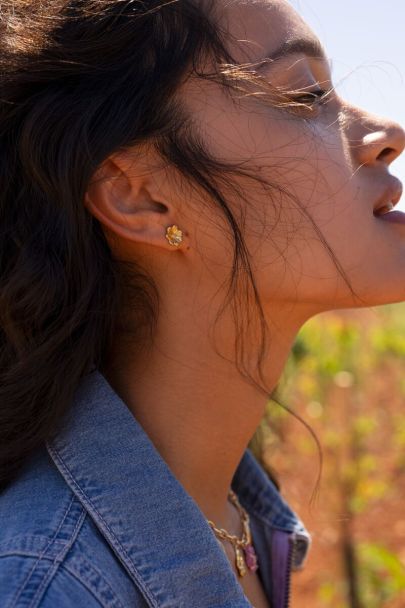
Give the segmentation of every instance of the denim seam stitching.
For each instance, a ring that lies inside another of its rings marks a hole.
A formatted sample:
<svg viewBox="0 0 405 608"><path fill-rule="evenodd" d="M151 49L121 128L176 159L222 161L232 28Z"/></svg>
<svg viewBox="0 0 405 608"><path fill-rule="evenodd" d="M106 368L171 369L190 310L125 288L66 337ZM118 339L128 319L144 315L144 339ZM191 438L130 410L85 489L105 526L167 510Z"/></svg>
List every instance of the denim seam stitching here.
<svg viewBox="0 0 405 608"><path fill-rule="evenodd" d="M49 585L59 566L71 547L79 531L83 524L86 514L84 510L82 510L76 523L69 541L60 551L53 560L52 564L49 568L37 590L28 608L35 608L35 604L37 605L44 594L48 585ZM74 495L68 509L70 511L72 507ZM49 549L50 544L47 548Z"/></svg>
<svg viewBox="0 0 405 608"><path fill-rule="evenodd" d="M41 558L38 552L29 553L28 551L26 552L20 551L13 549L10 550L6 552L5 552L0 555L0 559L5 558L12 556L19 557L24 557L34 559L36 558L53 562L55 558L49 557L45 555L44 554Z"/></svg>
<svg viewBox="0 0 405 608"><path fill-rule="evenodd" d="M159 608L159 605L153 594L144 584L133 561L119 540L109 526L98 510L79 485L68 467L65 463L60 453L47 442L46 444L49 451L59 462L61 466L82 498L83 502L91 507L97 515L117 544L132 566L136 577L137 583L152 603L153 608Z"/></svg>
<svg viewBox="0 0 405 608"><path fill-rule="evenodd" d="M71 576L80 583L83 587L87 589L97 602L102 608L106 608L104 602L100 600L90 587L86 584L73 572L68 568L67 569L65 564L61 564L60 567L60 571L65 570Z"/></svg>
<svg viewBox="0 0 405 608"><path fill-rule="evenodd" d="M65 569L74 577L95 596L97 595L97 600L100 601L98 598L98 593L95 589L91 582L81 577L78 571L70 564L65 562L65 563L61 565L61 569ZM123 604L122 604L117 595L109 583L102 575L87 559L80 555L77 559L86 563L94 572L100 579L109 589L114 596L117 608L124 608ZM101 605L104 606L104 603L103 599Z"/></svg>
<svg viewBox="0 0 405 608"><path fill-rule="evenodd" d="M29 582L41 560L45 557L46 559L46 553L57 538L56 538L60 532L65 521L70 511L75 498L74 493L72 496L63 516L56 531L43 550L38 555L22 586L16 590L16 594L12 601L11 608L15 608L18 601L26 589ZM29 606L32 607L35 599L38 595L38 590L42 588L48 577L51 566L49 566L48 570L45 574L43 579L32 600L31 601ZM70 548L70 543L64 543L59 552L54 559L48 560L54 563L62 553L64 548ZM84 509L78 520L74 533L76 533L77 526L84 518L85 512Z"/></svg>
<svg viewBox="0 0 405 608"><path fill-rule="evenodd" d="M16 595L12 601L11 608L15 608L17 600L19 599L21 595L33 574L35 569L41 558L45 554L47 550L51 545L53 540L59 532L64 521L65 521L66 517L74 498L73 494L72 496L59 525L53 536L49 541L43 552L39 554L37 559L34 563L24 583L20 588L16 590Z"/></svg>
<svg viewBox="0 0 405 608"><path fill-rule="evenodd" d="M31 557L40 555L40 550L31 549L31 551L24 549L19 548L19 544L23 541L30 539L32 541L36 541L44 543L49 543L49 537L43 535L37 534L23 534L16 535L16 536L0 543L0 557L9 555L11 553L13 554L26 555ZM65 546L65 541L55 539L53 543L55 545L59 544ZM11 544L11 550L9 548Z"/></svg>
<svg viewBox="0 0 405 608"><path fill-rule="evenodd" d="M99 602L98 594L91 582L81 577L78 571L71 564L64 562L66 563L60 563L60 569L67 571L94 595ZM105 585L115 597L115 601L117 608L124 608L116 593L107 580L103 576L100 571L85 558L82 556L76 556L74 561L83 561ZM0 559L14 556L31 558L39 556L37 554L33 555L28 553L20 553L15 550L10 550L12 551L0 555ZM53 562L55 558L50 558L45 555L41 558ZM102 602L101 605L105 606Z"/></svg>

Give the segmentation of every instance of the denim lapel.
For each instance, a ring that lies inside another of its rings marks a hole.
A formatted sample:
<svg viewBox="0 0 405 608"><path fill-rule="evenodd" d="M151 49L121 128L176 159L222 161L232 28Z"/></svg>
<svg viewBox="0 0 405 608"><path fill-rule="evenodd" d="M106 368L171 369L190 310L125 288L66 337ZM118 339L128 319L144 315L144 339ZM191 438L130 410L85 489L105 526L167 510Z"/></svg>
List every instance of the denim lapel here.
<svg viewBox="0 0 405 608"><path fill-rule="evenodd" d="M148 605L157 608L201 607L230 608L247 608L251 606L236 578L226 556L198 506L174 476L141 426L101 373L96 369L83 379L75 395L62 431L46 445L49 453L67 483L80 500L143 595Z"/></svg>
<svg viewBox="0 0 405 608"><path fill-rule="evenodd" d="M301 520L289 505L269 478L250 450L246 449L236 471L232 481L232 487L237 494L242 505L248 512L251 519L258 519L264 527L269 529L270 533L274 530L290 534L294 547L294 557L292 565L292 570L298 570L302 568L307 557L311 543L311 537Z"/></svg>

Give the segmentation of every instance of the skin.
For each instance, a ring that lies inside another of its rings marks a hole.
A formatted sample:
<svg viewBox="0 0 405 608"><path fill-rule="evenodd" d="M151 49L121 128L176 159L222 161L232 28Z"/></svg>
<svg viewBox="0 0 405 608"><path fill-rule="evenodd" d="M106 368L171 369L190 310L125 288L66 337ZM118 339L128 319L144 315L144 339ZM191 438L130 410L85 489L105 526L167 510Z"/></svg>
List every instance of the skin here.
<svg viewBox="0 0 405 608"><path fill-rule="evenodd" d="M161 305L154 344L135 346L118 335L102 372L144 428L172 471L206 516L231 533L241 535L240 518L227 498L233 474L263 415L268 398L240 376L233 362L235 329L229 308L215 327L215 341L226 361L213 349L212 334L216 314L225 297L224 285L232 265L232 244L227 225L214 206L197 193L171 168L163 165L151 148L145 146L141 158L128 151L113 155L102 164L86 195L86 206L100 221L116 258L138 261L153 277L160 291ZM398 184L389 177L389 166L405 146L405 134L401 126L351 105L332 92L326 104L313 104L313 109L293 114L249 98L233 104L218 85L190 78L177 93L192 114L213 155L231 161L248 159L255 171L289 190L316 222L358 295L354 298L305 214L288 196L267 193L239 178L247 193L247 203L230 199L234 212L245 211L244 235L250 252L256 280L270 332L270 343L264 367L269 394L276 386L300 327L311 317L326 310L381 305L405 300L405 225L389 223L373 216L373 209L391 186L398 193ZM259 3L246 2L218 3L221 18L240 42L231 49L240 61L258 61L292 37L316 38L311 30L285 1L267 0ZM259 73L274 85L311 90L332 87L328 60L297 53L267 64ZM180 248L172 247L165 238L166 227L175 224L184 232ZM253 317L249 343L253 346L258 334Z"/></svg>

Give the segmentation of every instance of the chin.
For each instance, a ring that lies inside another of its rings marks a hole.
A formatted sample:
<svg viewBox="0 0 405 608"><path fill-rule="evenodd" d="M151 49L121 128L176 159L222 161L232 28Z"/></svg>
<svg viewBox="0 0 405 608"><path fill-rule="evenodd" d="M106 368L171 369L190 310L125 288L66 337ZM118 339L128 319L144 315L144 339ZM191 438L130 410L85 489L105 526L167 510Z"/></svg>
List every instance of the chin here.
<svg viewBox="0 0 405 608"><path fill-rule="evenodd" d="M400 289L393 289L389 290L383 287L376 293L376 292L371 293L369 292L363 295L359 295L359 299L354 300L352 306L357 308L379 306L398 303L405 302L405 281L404 286Z"/></svg>
<svg viewBox="0 0 405 608"><path fill-rule="evenodd" d="M364 295L357 291L357 296L350 295L342 296L341 298L337 297L327 302L320 302L318 306L314 305L314 309L311 316L321 313L336 310L340 310L352 308L359 309L405 302L405 292L403 288L402 293L392 291L392 293L383 292L375 293L366 292Z"/></svg>

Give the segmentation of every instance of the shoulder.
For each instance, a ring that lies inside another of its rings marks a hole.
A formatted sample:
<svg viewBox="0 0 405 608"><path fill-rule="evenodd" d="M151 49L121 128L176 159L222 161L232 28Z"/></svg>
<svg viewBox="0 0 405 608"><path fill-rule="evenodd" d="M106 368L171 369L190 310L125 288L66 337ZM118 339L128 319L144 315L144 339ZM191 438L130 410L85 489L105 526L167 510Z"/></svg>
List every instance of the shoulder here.
<svg viewBox="0 0 405 608"><path fill-rule="evenodd" d="M77 608L107 606L111 608L123 608L129 605L139 608L146 606L145 602L106 541L85 510L57 470L44 447L37 451L18 476L0 495L0 604L2 608L55 608L73 607Z"/></svg>
<svg viewBox="0 0 405 608"><path fill-rule="evenodd" d="M47 608L66 608L75 606L77 608L93 608L108 605L99 601L90 588L62 565L57 565L53 573L48 559L36 556L19 555L15 553L0 557L0 599L2 608L20 608L24 606ZM111 604L111 606L122 606L122 604Z"/></svg>

